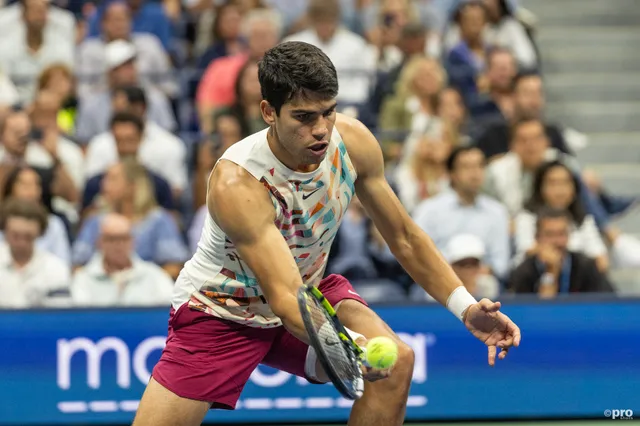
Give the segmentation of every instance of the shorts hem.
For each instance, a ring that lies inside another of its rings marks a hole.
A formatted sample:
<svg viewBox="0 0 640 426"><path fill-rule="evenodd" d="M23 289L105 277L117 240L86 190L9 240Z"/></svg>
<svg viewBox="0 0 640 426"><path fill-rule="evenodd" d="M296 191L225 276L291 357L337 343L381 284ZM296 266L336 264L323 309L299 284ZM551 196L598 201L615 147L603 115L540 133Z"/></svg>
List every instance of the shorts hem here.
<svg viewBox="0 0 640 426"><path fill-rule="evenodd" d="M211 408L215 408L229 410L235 410L235 405L237 402L237 400L232 402L219 399L210 400L205 397L200 396L186 392L178 391L172 386L168 384L165 380L160 378L158 375L152 374L152 378L162 386L179 397L193 400L198 401L206 402L210 404Z"/></svg>

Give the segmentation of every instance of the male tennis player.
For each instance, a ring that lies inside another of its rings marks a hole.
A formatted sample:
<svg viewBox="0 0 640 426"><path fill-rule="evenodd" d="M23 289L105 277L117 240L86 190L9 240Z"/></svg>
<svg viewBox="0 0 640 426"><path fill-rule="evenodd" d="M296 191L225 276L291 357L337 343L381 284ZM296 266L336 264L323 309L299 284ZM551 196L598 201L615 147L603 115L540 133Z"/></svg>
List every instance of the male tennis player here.
<svg viewBox="0 0 640 426"><path fill-rule="evenodd" d="M259 77L263 98L260 109L269 128L240 141L227 150L210 175L207 201L209 213L196 254L183 268L175 287L167 343L141 401L133 426L198 426L210 408L233 409L252 371L261 363L307 378L313 382L329 382L309 346L296 298L298 287L312 282L337 309L339 318L348 329L365 337L388 336L399 344L399 360L389 376L384 370L367 372L364 396L354 404L349 422L350 426L395 426L403 423L413 367L413 353L367 305L343 277L332 275L322 280L330 247L350 200L356 194L398 260L425 290L454 314L489 348L489 364L494 365L497 348L502 349L498 357L504 359L510 347L519 345L521 331L499 310L500 304L484 299L478 303L465 289L427 236L414 224L386 182L383 171L383 159L378 142L360 122L336 113L337 77L333 63L317 48L303 42L285 42L267 52L259 66Z"/></svg>

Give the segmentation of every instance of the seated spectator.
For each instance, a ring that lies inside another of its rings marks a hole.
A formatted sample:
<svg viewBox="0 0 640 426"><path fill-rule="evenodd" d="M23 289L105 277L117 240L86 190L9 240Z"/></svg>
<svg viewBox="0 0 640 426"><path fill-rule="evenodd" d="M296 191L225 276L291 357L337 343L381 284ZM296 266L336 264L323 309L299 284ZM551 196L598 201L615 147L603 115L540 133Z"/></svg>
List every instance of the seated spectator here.
<svg viewBox="0 0 640 426"><path fill-rule="evenodd" d="M468 116L462 97L459 91L451 87L440 91L438 95L436 115L443 121L449 123L458 134L462 145L469 145L471 141L470 135L474 126L472 121Z"/></svg>
<svg viewBox="0 0 640 426"><path fill-rule="evenodd" d="M390 158L398 158L398 153L402 148L401 144L392 141L405 140L405 135L409 134L413 137L427 133L432 129L439 129L441 124L436 114L438 94L444 86L446 75L442 67L436 60L417 56L410 60L404 67L399 81L396 95L385 100L379 116L379 129L389 133L394 132L398 135L385 142L385 155ZM412 154L406 153L405 157ZM410 146L404 148L410 150Z"/></svg>
<svg viewBox="0 0 640 426"><path fill-rule="evenodd" d="M85 143L95 136L108 130L112 112L112 95L109 90L88 97L80 99L77 121L76 136L79 141ZM110 91L122 86L134 86L138 85L139 80L135 65L136 49L131 43L121 40L117 40L108 44L105 48L105 61L107 65L107 78ZM167 130L174 130L176 126L176 120L168 100L163 93L152 87L146 87L145 92L148 105L148 118Z"/></svg>
<svg viewBox="0 0 640 426"><path fill-rule="evenodd" d="M19 309L59 305L64 302L69 290L70 272L69 267L58 257L37 247L36 240L45 233L47 226L47 212L36 203L15 199L3 203L0 215L0 230L4 233L5 241L0 242L0 308L8 308Z"/></svg>
<svg viewBox="0 0 640 426"><path fill-rule="evenodd" d="M133 155L147 168L170 183L175 200L186 188L188 177L186 158L186 147L184 142L149 119L148 114L147 99L143 90L137 87L124 87L114 90L112 100L114 115L111 119L111 125L107 131L98 135L91 139L88 145L85 160L85 172L88 177L103 173L111 165L117 162L124 154L123 150L127 151L127 155Z"/></svg>
<svg viewBox="0 0 640 426"><path fill-rule="evenodd" d="M231 2L227 2L217 7L215 11L215 16L212 28L212 43L198 59L197 64L197 70L203 71L215 60L223 57L235 55L246 51L246 45L241 37L241 15L240 8L237 3Z"/></svg>
<svg viewBox="0 0 640 426"><path fill-rule="evenodd" d="M24 23L24 30L16 29L15 33L0 38L0 67L11 79L18 89L21 103L25 104L30 102L34 93L35 83L42 70L51 64L60 62L72 66L74 58L75 38L66 38L64 32L51 30L47 31L47 22L50 9L47 2L42 0L25 0L21 2L22 12L18 19Z"/></svg>
<svg viewBox="0 0 640 426"><path fill-rule="evenodd" d="M398 197L409 213L422 201L436 195L442 191L447 189L449 185L449 180L446 169L446 162L452 150L458 143L451 127L446 124L438 134L426 135L419 139L416 150L414 155L405 161L401 162L393 172L393 181L397 187Z"/></svg>
<svg viewBox="0 0 640 426"><path fill-rule="evenodd" d="M128 6L132 20L132 33L144 33L151 34L158 38L166 51L171 51L172 47L172 25L165 12L161 3L159 2L144 0L125 0L124 2ZM109 0L102 3L88 21L88 37L100 37L100 25L102 21L102 16L110 4L118 0Z"/></svg>
<svg viewBox="0 0 640 426"><path fill-rule="evenodd" d="M219 108L232 106L235 101L235 85L239 72L247 60L260 61L266 51L278 44L282 28L279 15L273 11L259 8L248 13L242 19L242 32L247 41L248 49L246 53L236 55L215 60L208 66L198 87L196 97L196 104L202 132L207 135L212 132L211 124L212 112Z"/></svg>
<svg viewBox="0 0 640 426"><path fill-rule="evenodd" d="M559 294L591 292L612 292L613 290L605 275L600 272L594 260L580 253L574 252L568 249L572 219L566 210L551 210L545 209L538 212L536 227L536 250L525 258L523 262L512 272L509 282L508 288L515 293L536 293L543 298L554 298Z"/></svg>
<svg viewBox="0 0 640 426"><path fill-rule="evenodd" d="M32 132L32 125L29 115L24 111L17 110L9 113L0 127L0 184L3 180L3 177L16 166L29 165L38 169L46 185L49 200L53 197L58 197L72 203L78 201L78 192L71 175L59 156L58 145L58 136L55 132L49 131L45 135Z"/></svg>
<svg viewBox="0 0 640 426"><path fill-rule="evenodd" d="M376 66L376 60L375 49L363 38L340 25L341 12L339 0L310 0L307 12L310 28L285 38L285 41L299 41L308 43L318 47L330 58L336 69L340 87L337 100L346 105L360 105L367 101L372 84Z"/></svg>
<svg viewBox="0 0 640 426"><path fill-rule="evenodd" d="M510 128L515 122L521 119L529 118L541 120L544 124L544 129L551 146L564 153L572 154L565 140L561 128L545 122L543 115L545 101L542 80L538 74L520 74L513 79L513 113L509 119L506 115L502 121L498 119L481 134L476 145L484 152L486 157L490 160L495 156L501 155L509 151Z"/></svg>
<svg viewBox="0 0 640 426"><path fill-rule="evenodd" d="M131 223L126 217L116 214L108 214L102 220L97 244L98 250L86 265L77 270L74 275L71 290L73 303L77 306L169 306L173 289L173 282L170 276L160 267L152 263L140 259L133 251L133 237Z"/></svg>
<svg viewBox="0 0 640 426"><path fill-rule="evenodd" d="M485 254L483 261L497 277L503 278L507 275L511 255L509 235L509 216L506 209L503 205L489 197L480 193L484 179L485 160L481 151L474 147L458 147L453 150L446 163L450 181L451 189L420 203L413 212L414 221L431 237L438 249L444 250L449 242L458 234L471 234L480 240Z"/></svg>
<svg viewBox="0 0 640 426"><path fill-rule="evenodd" d="M470 110L477 101L478 96L488 91L488 81L485 73L486 67L486 53L489 47L483 35L487 24L487 14L483 4L477 1L463 2L456 13L456 21L460 28L461 40L445 57L445 64L449 79L449 84L459 90L463 97L466 105Z"/></svg>
<svg viewBox="0 0 640 426"><path fill-rule="evenodd" d="M140 83L146 86L152 86L171 98L177 96L178 88L169 58L160 41L156 36L150 33L132 33L131 11L126 3L118 1L105 5L102 17L100 37L92 37L82 42L78 47L76 58L76 72L79 77L78 92L81 97L86 97L104 91L107 87L106 77L107 65L105 61L105 46L113 41L120 40L130 42L136 49L135 65L140 77Z"/></svg>
<svg viewBox="0 0 640 426"><path fill-rule="evenodd" d="M36 242L37 247L50 253L55 255L68 265L71 265L70 243L70 239L66 225L60 217L50 212L44 200L42 183L40 174L35 170L27 166L18 166L6 176L0 200L4 203L8 203L12 199L22 200L38 204L48 212L48 225L45 230ZM0 239L4 236L0 232Z"/></svg>
<svg viewBox="0 0 640 426"><path fill-rule="evenodd" d="M176 277L189 254L174 219L169 213L158 207L153 192L152 183L144 167L129 159L121 166L114 166L106 176L102 183L102 192L98 203L103 213L115 212L126 216L133 224L134 244L136 253L142 260L154 262L162 266L172 277ZM74 265L85 265L94 254L103 214L95 214L83 223L72 249L72 258Z"/></svg>
<svg viewBox="0 0 640 426"><path fill-rule="evenodd" d="M517 69L515 61L510 51L499 48L492 48L487 54L487 70L486 74L488 83L488 92L478 96L470 107L470 113L477 125L484 127L494 123L502 123L512 118L514 113L514 108L513 81L517 74Z"/></svg>
<svg viewBox="0 0 640 426"><path fill-rule="evenodd" d="M46 1L45 6L47 7L45 27L44 30L46 34L53 33L60 38L64 38L68 40L75 40L76 36L76 21L72 13L60 7L54 7L55 2ZM4 39L19 34L24 34L26 30L26 26L23 18L25 9L24 0L18 1L4 1L5 6L0 9L0 39Z"/></svg>
<svg viewBox="0 0 640 426"><path fill-rule="evenodd" d="M483 0L483 5L485 6L489 23L486 29L486 41L490 44L510 50L514 55L520 68L532 70L538 68L538 60L535 46L525 27L515 16L515 11L511 4L505 0ZM458 26L455 25L446 32L444 44L448 48L452 48L460 41L460 31Z"/></svg>
<svg viewBox="0 0 640 426"><path fill-rule="evenodd" d="M401 50L397 47L402 35L402 30L409 22L418 20L418 17L412 4L407 0L384 0L379 2L379 6L376 11L375 23L371 29L365 32L366 39L376 48L376 68L378 72L387 72L399 65L403 59Z"/></svg>
<svg viewBox="0 0 640 426"><path fill-rule="evenodd" d="M38 92L44 91L55 94L59 99L60 106L57 118L58 127L66 137L71 137L75 131L75 124L78 101L76 96L75 85L75 79L70 68L63 64L54 64L44 69L38 79L38 83L37 88Z"/></svg>
<svg viewBox="0 0 640 426"><path fill-rule="evenodd" d="M535 232L537 215L539 211L549 208L561 211L566 211L571 219L571 225L567 249L581 253L595 260L599 270L606 271L609 264L606 247L601 237L593 216L587 213L580 196L581 187L578 180L567 166L557 160L542 165L537 171L534 179L532 196L525 205L525 209L515 217L515 235L516 259L518 263L528 254L535 252L536 248Z"/></svg>

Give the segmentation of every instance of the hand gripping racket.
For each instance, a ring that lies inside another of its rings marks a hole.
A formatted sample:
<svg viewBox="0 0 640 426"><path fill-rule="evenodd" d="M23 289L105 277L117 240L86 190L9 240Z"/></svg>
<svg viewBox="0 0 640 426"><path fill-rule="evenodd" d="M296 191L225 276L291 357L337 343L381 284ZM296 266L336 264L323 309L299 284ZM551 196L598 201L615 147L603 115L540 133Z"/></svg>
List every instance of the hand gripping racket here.
<svg viewBox="0 0 640 426"><path fill-rule="evenodd" d="M315 286L304 286L299 289L297 296L298 303L302 318L311 343L323 368L338 391L347 399L356 400L362 396L364 388L363 374L361 369L361 365L366 365L365 358L365 349L361 348L349 335L339 320L334 309L321 292Z"/></svg>

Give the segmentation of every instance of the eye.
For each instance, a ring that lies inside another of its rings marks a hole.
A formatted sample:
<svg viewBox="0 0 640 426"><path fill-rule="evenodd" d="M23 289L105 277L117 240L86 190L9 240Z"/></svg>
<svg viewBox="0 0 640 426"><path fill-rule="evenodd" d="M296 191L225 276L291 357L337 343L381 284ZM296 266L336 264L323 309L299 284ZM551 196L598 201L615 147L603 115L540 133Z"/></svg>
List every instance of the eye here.
<svg viewBox="0 0 640 426"><path fill-rule="evenodd" d="M301 122L308 122L312 120L314 115L315 114L308 113L304 113L302 114L296 115L296 119Z"/></svg>
<svg viewBox="0 0 640 426"><path fill-rule="evenodd" d="M335 111L335 109L332 109L328 111L323 114L324 117L328 117L332 115Z"/></svg>

